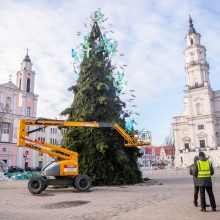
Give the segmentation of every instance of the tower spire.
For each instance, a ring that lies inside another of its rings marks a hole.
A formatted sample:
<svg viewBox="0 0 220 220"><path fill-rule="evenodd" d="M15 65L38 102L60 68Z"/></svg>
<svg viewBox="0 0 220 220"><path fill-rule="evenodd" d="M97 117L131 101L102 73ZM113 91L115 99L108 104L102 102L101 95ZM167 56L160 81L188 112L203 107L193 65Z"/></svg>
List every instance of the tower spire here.
<svg viewBox="0 0 220 220"><path fill-rule="evenodd" d="M32 61L30 60L28 52L29 50L27 48L27 53L23 61L30 62Z"/></svg>
<svg viewBox="0 0 220 220"><path fill-rule="evenodd" d="M196 29L195 31L193 24L193 21L189 13L189 29L188 34L196 33Z"/></svg>

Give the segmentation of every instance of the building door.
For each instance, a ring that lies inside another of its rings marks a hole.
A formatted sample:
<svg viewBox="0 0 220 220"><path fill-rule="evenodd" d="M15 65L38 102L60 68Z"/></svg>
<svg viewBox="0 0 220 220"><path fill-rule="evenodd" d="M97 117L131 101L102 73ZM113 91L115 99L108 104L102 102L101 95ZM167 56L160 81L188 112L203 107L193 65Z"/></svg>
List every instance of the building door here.
<svg viewBox="0 0 220 220"><path fill-rule="evenodd" d="M200 148L205 148L205 140L199 140L200 144Z"/></svg>
<svg viewBox="0 0 220 220"><path fill-rule="evenodd" d="M185 143L184 145L185 149L189 149L189 143Z"/></svg>

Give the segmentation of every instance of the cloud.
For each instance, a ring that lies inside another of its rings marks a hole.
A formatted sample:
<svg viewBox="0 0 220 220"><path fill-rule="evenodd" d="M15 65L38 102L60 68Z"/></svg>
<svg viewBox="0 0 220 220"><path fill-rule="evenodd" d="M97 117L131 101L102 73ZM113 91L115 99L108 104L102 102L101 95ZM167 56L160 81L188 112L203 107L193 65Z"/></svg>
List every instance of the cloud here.
<svg viewBox="0 0 220 220"><path fill-rule="evenodd" d="M183 107L183 89L186 82L186 76L184 72L184 58L183 51L185 47L184 39L188 28L188 12L189 4L192 8L192 15L196 30L202 34L202 43L207 49L208 61L211 67L210 77L213 82L214 88L220 88L218 73L219 47L218 41L220 29L219 13L220 9L217 0L211 4L205 1L181 1L175 0L145 1L141 0L129 1L103 1L99 0L89 1L85 0L43 1L6 1L0 0L1 5L0 12L0 73L0 83L8 82L9 74L13 74L13 81L15 82L15 73L19 70L21 62L25 55L25 49L29 47L30 55L34 69L37 73L35 91L39 95L38 108L38 116L45 117L54 117L71 104L74 95L66 90L76 81L73 72L71 54L71 49L76 48L82 38L75 35L79 31L84 34L91 30L85 28L84 23L89 24L89 14L99 7L108 18L108 23L112 23L111 29L115 32L112 37L118 41L120 53L125 53L125 57L116 57L114 61L121 64L129 64L125 71L128 82L127 90L134 89L136 97L135 103L138 107L134 110L141 114L137 119L138 127L150 129L155 137L154 143L162 143L165 133L169 134L169 129L171 125L171 118L179 114Z"/></svg>

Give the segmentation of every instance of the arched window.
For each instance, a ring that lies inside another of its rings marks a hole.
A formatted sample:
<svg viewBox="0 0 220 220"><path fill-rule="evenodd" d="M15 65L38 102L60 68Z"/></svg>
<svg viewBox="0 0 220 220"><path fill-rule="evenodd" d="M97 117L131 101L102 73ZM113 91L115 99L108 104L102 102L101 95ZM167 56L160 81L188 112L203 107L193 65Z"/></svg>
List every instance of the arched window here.
<svg viewBox="0 0 220 220"><path fill-rule="evenodd" d="M27 116L30 117L31 113L31 108L29 107L27 107Z"/></svg>
<svg viewBox="0 0 220 220"><path fill-rule="evenodd" d="M5 112L8 113L10 112L11 108L11 98L9 97L6 98L5 108Z"/></svg>
<svg viewBox="0 0 220 220"><path fill-rule="evenodd" d="M26 92L30 92L30 78L27 78L27 85Z"/></svg>
<svg viewBox="0 0 220 220"><path fill-rule="evenodd" d="M22 79L20 77L19 84L19 89L21 89L21 81Z"/></svg>
<svg viewBox="0 0 220 220"><path fill-rule="evenodd" d="M196 109L197 115L201 115L202 111L201 113L201 104L199 103L196 104Z"/></svg>
<svg viewBox="0 0 220 220"><path fill-rule="evenodd" d="M193 45L193 39L192 38L190 39L191 45Z"/></svg>

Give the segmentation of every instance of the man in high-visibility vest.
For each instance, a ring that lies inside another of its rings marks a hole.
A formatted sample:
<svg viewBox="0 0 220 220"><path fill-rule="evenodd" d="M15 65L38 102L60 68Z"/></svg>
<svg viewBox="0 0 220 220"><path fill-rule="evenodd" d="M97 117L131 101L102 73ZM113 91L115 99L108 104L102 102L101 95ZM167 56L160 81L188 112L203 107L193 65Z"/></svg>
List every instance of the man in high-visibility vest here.
<svg viewBox="0 0 220 220"><path fill-rule="evenodd" d="M194 176L193 175L194 190L194 202L193 202L195 207L199 206L198 205L198 198L199 190L198 179ZM194 171L196 163L199 159L198 155L197 157L196 155L194 158L194 163L190 166L189 170L189 174L192 175L194 174Z"/></svg>
<svg viewBox="0 0 220 220"><path fill-rule="evenodd" d="M212 184L211 175L215 174L214 173L214 170L212 165L210 161L206 158L204 152L199 152L199 159L196 163L195 166L194 176L197 177L198 181L199 188L200 192L201 206L201 211L205 212L206 210L205 193L205 189L207 192L210 200L211 208L212 206L212 211L216 211L216 205L214 196L212 188Z"/></svg>

